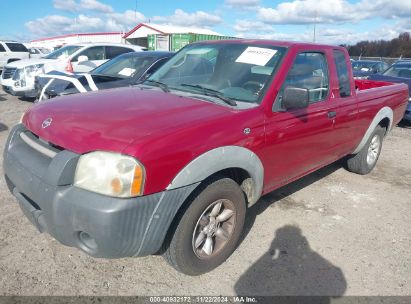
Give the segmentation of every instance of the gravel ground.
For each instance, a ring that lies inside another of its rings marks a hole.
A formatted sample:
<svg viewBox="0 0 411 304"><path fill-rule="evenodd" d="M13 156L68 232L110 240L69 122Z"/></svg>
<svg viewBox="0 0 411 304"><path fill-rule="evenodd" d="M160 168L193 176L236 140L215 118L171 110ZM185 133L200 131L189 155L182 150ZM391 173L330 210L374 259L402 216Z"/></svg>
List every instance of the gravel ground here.
<svg viewBox="0 0 411 304"><path fill-rule="evenodd" d="M397 126L384 143L382 154L376 169L366 177L349 173L336 163L266 196L250 209L242 242L232 256L221 266L214 271L199 277L187 277L175 271L159 256L112 260L92 258L76 249L63 246L46 234L39 234L23 215L13 197L7 190L4 178L0 177L0 295L233 295L237 294L264 295L411 295L411 128ZM0 92L0 149L3 150L10 128L19 121L22 114L31 104Z"/></svg>

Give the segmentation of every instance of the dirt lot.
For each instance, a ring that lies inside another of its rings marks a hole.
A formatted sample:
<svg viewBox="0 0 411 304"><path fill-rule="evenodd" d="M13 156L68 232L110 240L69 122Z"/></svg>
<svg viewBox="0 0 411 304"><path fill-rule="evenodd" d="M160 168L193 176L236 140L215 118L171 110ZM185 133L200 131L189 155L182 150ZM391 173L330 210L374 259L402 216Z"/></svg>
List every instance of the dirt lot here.
<svg viewBox="0 0 411 304"><path fill-rule="evenodd" d="M187 277L176 272L159 256L110 260L92 258L76 249L63 246L46 234L39 234L23 215L11 194L7 191L1 166L0 189L0 295L233 295L237 294L260 295L411 295L411 128L397 126L386 140L381 157L375 170L368 176L354 175L344 170L340 164L333 164L299 181L266 196L249 211L246 231L238 249L224 264L214 271L200 277ZM0 93L0 150L3 150L10 128L19 121L20 115L33 104Z"/></svg>

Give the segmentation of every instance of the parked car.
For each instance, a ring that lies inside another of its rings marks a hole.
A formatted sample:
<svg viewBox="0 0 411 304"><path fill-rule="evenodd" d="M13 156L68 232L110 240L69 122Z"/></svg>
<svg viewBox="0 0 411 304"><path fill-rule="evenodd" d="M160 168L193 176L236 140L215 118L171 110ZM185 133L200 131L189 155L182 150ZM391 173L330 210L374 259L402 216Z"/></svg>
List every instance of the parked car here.
<svg viewBox="0 0 411 304"><path fill-rule="evenodd" d="M389 66L388 64L382 61L370 60L359 60L352 62L352 65L354 78L362 79L366 79L369 76L375 74L380 73L386 70Z"/></svg>
<svg viewBox="0 0 411 304"><path fill-rule="evenodd" d="M4 91L12 95L36 98L36 93L34 85L35 76L46 73L53 70L69 72L87 72L102 64L108 60L125 53L142 50L137 46L121 44L99 43L87 44L79 44L67 45L49 54L42 58L21 60L17 62L8 63L5 67L5 71L1 78L1 83Z"/></svg>
<svg viewBox="0 0 411 304"><path fill-rule="evenodd" d="M410 94L409 103L404 116L404 120L411 123L411 61L399 61L395 63L383 73L370 76L369 79L379 81L389 82L396 83L404 83L408 85L409 90Z"/></svg>
<svg viewBox="0 0 411 304"><path fill-rule="evenodd" d="M29 58L29 52L27 48L21 43L19 43L15 41L10 41L6 40L8 41L0 41L0 73L4 68L4 66L12 62L23 59Z"/></svg>
<svg viewBox="0 0 411 304"><path fill-rule="evenodd" d="M136 86L62 97L57 102L41 102L29 109L10 133L5 149L3 167L8 187L17 199L24 213L40 231L49 233L63 244L76 247L93 256L111 258L149 255L164 250L164 257L176 269L188 275L196 275L210 271L225 261L235 249L243 229L247 208L257 203L261 196L344 157L349 171L366 175L376 166L384 138L403 116L408 100L407 85L358 80L354 81L347 51L343 47L300 43L259 40L228 40L188 44L143 83Z"/></svg>
<svg viewBox="0 0 411 304"><path fill-rule="evenodd" d="M94 91L127 86L136 84L145 79L155 71L175 54L171 52L164 52L151 51L147 52L132 52L121 55L110 60L93 70L89 74L77 73L70 75L55 71L42 75L36 77L36 90L39 101L59 96L85 92L90 91Z"/></svg>
<svg viewBox="0 0 411 304"><path fill-rule="evenodd" d="M51 51L45 48L37 47L33 47L28 49L30 54L30 58L42 58L49 54Z"/></svg>

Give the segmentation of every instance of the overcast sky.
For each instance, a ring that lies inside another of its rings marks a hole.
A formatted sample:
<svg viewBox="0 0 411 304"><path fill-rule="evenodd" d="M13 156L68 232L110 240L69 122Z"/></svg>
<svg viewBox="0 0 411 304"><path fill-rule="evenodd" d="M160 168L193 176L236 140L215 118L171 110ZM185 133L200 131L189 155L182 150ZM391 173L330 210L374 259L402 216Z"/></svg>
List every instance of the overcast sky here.
<svg viewBox="0 0 411 304"><path fill-rule="evenodd" d="M343 43L352 43L366 39L392 39L402 32L411 30L411 0L297 0L293 1L257 0L206 0L202 1L184 0L138 0L136 5L136 0L38 0L34 1L20 0L0 0L0 38L13 39L27 41L33 39L71 33L106 31L128 31L140 22L147 22L185 26L209 28L222 34L240 37L306 41L313 41L314 24L316 24L317 42L338 44Z"/></svg>

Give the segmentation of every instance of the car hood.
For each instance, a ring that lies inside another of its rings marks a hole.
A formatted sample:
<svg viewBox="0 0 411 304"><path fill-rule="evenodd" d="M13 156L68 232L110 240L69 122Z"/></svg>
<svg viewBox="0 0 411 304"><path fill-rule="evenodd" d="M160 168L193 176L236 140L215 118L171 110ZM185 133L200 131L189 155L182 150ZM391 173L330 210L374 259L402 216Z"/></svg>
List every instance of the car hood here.
<svg viewBox="0 0 411 304"><path fill-rule="evenodd" d="M97 150L121 152L135 140L144 145L151 140L160 138L172 129L174 133L193 125L228 115L233 109L226 106L196 99L163 92L157 88L141 86L107 90L103 92L92 92L83 94L60 97L37 104L26 113L23 119L23 123L28 129L41 138L65 149L81 154ZM45 128L43 122L47 119L52 122Z"/></svg>
<svg viewBox="0 0 411 304"><path fill-rule="evenodd" d="M72 82L67 80L68 79L72 80L77 79L80 83L87 91L91 91L89 80L87 79L85 75L90 75L92 80L99 90L113 88L123 87L133 83L137 83L137 80L133 78L119 79L121 78L112 78L99 75L95 75L88 73L77 73L69 74L57 71L52 71L43 76L41 75L37 77L37 89L40 90L46 86L50 80L50 76L57 76L57 78L53 78L53 82L47 86L47 92L52 93L51 95L63 95L79 93L78 89L74 86ZM64 76L64 79L60 79L58 76Z"/></svg>
<svg viewBox="0 0 411 304"><path fill-rule="evenodd" d="M10 67L19 69L23 68L27 66L38 64L45 64L56 61L54 59L36 58L31 58L29 59L25 59L14 61L8 64L7 63L7 67Z"/></svg>

